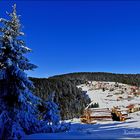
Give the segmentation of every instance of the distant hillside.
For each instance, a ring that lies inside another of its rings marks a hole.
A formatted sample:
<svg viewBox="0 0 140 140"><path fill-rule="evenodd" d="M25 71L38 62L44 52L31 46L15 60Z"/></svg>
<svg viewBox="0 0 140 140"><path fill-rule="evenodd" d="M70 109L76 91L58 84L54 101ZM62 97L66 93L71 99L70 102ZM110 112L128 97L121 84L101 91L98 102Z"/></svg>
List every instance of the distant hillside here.
<svg viewBox="0 0 140 140"><path fill-rule="evenodd" d="M135 85L140 86L140 74L118 74L112 73L96 72L81 72L77 73L71 73L62 75L58 75L51 77L48 78L51 79L63 79L68 80L75 83L76 84L84 83L86 81L107 81L118 82L126 84Z"/></svg>
<svg viewBox="0 0 140 140"><path fill-rule="evenodd" d="M35 89L35 94L39 96L43 99L46 100L49 94L51 94L54 90L56 94L55 98L55 102L56 102L59 104L61 112L62 119L70 119L74 117L78 117L82 114L83 110L87 105L90 101L89 97L84 92L77 88L77 85L84 83L87 81L109 81L123 83L127 84L140 86L140 74L121 74L105 73L95 72L97 73L87 72L83 72L79 73L73 73L61 75L59 75L47 78L31 78L31 79L34 83L36 88Z"/></svg>

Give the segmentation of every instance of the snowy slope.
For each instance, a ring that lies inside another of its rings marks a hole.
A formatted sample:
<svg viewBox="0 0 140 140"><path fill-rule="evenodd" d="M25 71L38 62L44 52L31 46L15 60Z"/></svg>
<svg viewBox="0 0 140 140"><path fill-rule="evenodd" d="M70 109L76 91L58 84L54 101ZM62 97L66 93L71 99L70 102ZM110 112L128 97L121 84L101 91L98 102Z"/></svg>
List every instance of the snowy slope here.
<svg viewBox="0 0 140 140"><path fill-rule="evenodd" d="M131 90L131 88L132 86L124 84L119 83L119 86L121 87L115 87L115 82L100 82L104 84L108 83L106 84L109 84L104 87L108 87L108 90L103 91L102 89L95 90L93 85L97 84L99 82L94 81L93 83L92 81L92 85L86 85L84 84L77 87L82 88L82 90L87 91L87 93L93 103L99 103L99 107L102 108L106 107L107 108L112 108L114 106L125 107L130 104L135 104L140 103L139 100L140 102L140 96L138 97L133 97L133 99L129 100L128 99L129 94ZM123 99L119 101L116 100L120 97L124 98ZM112 91L110 91L111 88L115 89ZM121 92L123 91L124 93ZM125 89L127 90L124 90Z"/></svg>
<svg viewBox="0 0 140 140"><path fill-rule="evenodd" d="M62 133L44 134L36 134L24 137L24 139L126 139L130 138L134 139L135 138L140 139L140 111L134 113L132 113L128 116L132 118L124 122L108 121L98 121L97 124L82 124L78 118L75 118L71 120L67 120L67 122L71 122L71 128L69 132ZM88 85L84 84L77 87L82 88L82 90L87 91L87 93L91 99L92 103L99 103L99 108L111 108L114 106L124 107L132 103L139 103L140 99L140 97L134 97L130 100L128 100L128 97L131 90L131 86L119 83L119 87L115 87L115 83L113 82L107 82L108 89L104 91L101 89L95 89L95 86L92 86L98 83L96 82L91 82L93 83ZM119 101L116 99L121 96L123 98ZM111 88L114 88L114 91L110 91ZM101 82L104 83L106 82ZM123 90L124 92L121 91Z"/></svg>

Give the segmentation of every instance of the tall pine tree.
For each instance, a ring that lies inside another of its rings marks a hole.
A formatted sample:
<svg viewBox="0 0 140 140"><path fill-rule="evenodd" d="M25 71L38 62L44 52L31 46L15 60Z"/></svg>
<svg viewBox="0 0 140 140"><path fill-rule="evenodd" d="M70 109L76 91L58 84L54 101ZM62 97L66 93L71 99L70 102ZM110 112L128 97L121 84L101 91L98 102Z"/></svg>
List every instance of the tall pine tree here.
<svg viewBox="0 0 140 140"><path fill-rule="evenodd" d="M28 78L24 71L27 70L31 70L35 68L36 68L36 66L28 62L30 61L23 55L31 51L32 50L27 47L26 47L25 43L21 38L24 34L21 30L21 26L19 18L16 11L16 5L14 5L13 8L13 12L9 14L10 19L8 20L1 18L0 21L3 24L0 29L1 34L0 35L0 79L1 83L0 94L0 113L1 131L1 138L20 138L24 133L28 134L36 132L39 127L39 126L36 125L40 125L38 120L37 119L37 104L39 103L40 99L33 95L31 91L34 87L32 83Z"/></svg>
<svg viewBox="0 0 140 140"><path fill-rule="evenodd" d="M42 101L41 99L36 96L32 94L32 89L34 88L33 83L29 80L25 71L29 70L33 70L36 66L30 63L28 59L25 56L26 53L31 52L31 49L28 48L22 38L24 34L21 30L21 26L19 18L16 11L16 5L14 5L12 13L6 13L10 16L9 20L1 18L0 21L2 24L0 27L0 106L0 139L14 138L19 139L25 134L30 134L42 132L54 132L63 131L67 129L67 125L61 125L59 122L60 118L58 108L56 104L52 100L47 102ZM39 105L42 106L44 105L45 112L42 115L39 110ZM40 115L42 116L40 120Z"/></svg>

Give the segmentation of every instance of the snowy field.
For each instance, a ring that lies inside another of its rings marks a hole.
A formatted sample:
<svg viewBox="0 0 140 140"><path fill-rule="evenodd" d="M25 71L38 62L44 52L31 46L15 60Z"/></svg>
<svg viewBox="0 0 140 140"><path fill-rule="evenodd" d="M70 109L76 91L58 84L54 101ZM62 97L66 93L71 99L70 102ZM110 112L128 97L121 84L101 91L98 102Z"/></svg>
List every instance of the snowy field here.
<svg viewBox="0 0 140 140"><path fill-rule="evenodd" d="M63 133L43 134L36 134L24 137L24 139L76 139L74 140L79 139L126 139L130 138L134 139L135 138L139 139L140 137L140 120L131 120L124 122L100 122L96 124L92 125L93 124L82 124L78 121L80 120L74 119L71 125L71 130L68 132ZM139 113L140 115L140 112Z"/></svg>
<svg viewBox="0 0 140 140"><path fill-rule="evenodd" d="M71 129L67 132L63 133L43 134L37 134L26 136L22 139L129 139L127 138L134 139L140 139L140 111L137 112L129 114L129 118L130 116L132 118L124 122L110 121L98 121L97 124L82 124L79 119L73 118L75 119L69 120L66 122L71 122ZM94 89L92 85L86 85L84 84L77 87L84 89L82 90L87 91L87 93L91 99L92 103L99 103L99 107L101 108L108 107L106 108L111 108L114 106L124 107L132 103L139 103L140 99L140 96L134 97L130 100L128 100L128 94L131 90L131 86L123 84L118 84L120 85L119 89L117 86L113 91L108 90L110 89L104 91L100 89ZM110 88L114 87L115 83L113 82L109 82L108 84L109 88ZM120 100L117 100L120 95L124 99ZM126 91L122 94L121 90L125 90ZM92 83L93 85L97 83Z"/></svg>

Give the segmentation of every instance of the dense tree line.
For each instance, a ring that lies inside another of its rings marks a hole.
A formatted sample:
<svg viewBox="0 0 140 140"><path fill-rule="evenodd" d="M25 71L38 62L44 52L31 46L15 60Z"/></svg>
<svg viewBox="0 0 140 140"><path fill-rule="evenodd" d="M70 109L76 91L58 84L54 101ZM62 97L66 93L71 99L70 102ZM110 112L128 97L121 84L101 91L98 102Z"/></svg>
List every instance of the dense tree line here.
<svg viewBox="0 0 140 140"><path fill-rule="evenodd" d="M50 78L52 79L38 78L30 78L34 83L35 87L35 91L34 91L36 95L41 97L42 99L46 100L51 93L55 93L54 101L59 105L60 109L60 111L62 119L70 119L75 117L79 117L83 112L84 108L90 103L90 99L89 98L86 94L87 93L77 88L75 84L70 81L66 79L67 80L61 79L56 79Z"/></svg>
<svg viewBox="0 0 140 140"><path fill-rule="evenodd" d="M66 79L70 81L72 81L76 84L78 85L79 83L83 83L87 81L106 81L119 82L121 83L133 85L140 86L140 74L116 74L112 73L98 72L83 72L79 73L73 73L61 75L57 75L57 76L50 77L51 80L51 78L60 79Z"/></svg>

